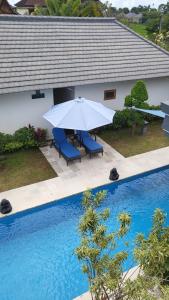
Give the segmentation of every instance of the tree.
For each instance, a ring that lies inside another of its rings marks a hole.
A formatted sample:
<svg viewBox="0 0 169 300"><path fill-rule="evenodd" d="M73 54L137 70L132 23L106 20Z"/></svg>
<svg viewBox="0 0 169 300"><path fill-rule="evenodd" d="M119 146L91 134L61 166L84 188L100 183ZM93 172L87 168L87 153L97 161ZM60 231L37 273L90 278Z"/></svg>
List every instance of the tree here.
<svg viewBox="0 0 169 300"><path fill-rule="evenodd" d="M125 8L124 6L123 11L124 14L128 14L129 12L129 10L126 6Z"/></svg>
<svg viewBox="0 0 169 300"><path fill-rule="evenodd" d="M163 16L162 23L162 31L163 33L167 33L169 30L169 12Z"/></svg>
<svg viewBox="0 0 169 300"><path fill-rule="evenodd" d="M136 243L137 246L134 252L135 253L135 257L146 275L152 278L158 278L161 283L167 282L169 279L169 227L164 226L166 215L160 209L156 209L153 218L153 227L146 239L142 233L137 236Z"/></svg>
<svg viewBox="0 0 169 300"><path fill-rule="evenodd" d="M84 208L84 214L80 220L79 229L81 240L79 247L76 248L75 252L79 260L83 263L82 268L83 272L87 275L90 289L93 300L159 300L159 292L160 294L160 300L168 300L169 290L160 285L158 278L154 277L148 277L143 274L139 272L136 279L132 280L128 272L122 275L123 269L122 270L123 263L128 257L127 251L123 251L117 252L117 248L118 242L123 240L130 228L131 218L129 214L123 212L117 217L120 224L118 231L110 232L106 227L105 223L111 215L109 209L100 210L99 207L106 195L106 191L101 191L94 195L89 191L85 191L82 204ZM160 240L164 237L161 233L163 221L163 217L159 215L155 217L156 221L153 229L158 237L161 236ZM156 255L154 258L154 262L151 266L155 273L156 270ZM141 253L136 249L135 253L140 261ZM165 239L165 247L169 245L168 240ZM152 258L149 247L148 243L147 248ZM124 242L124 246L126 247L127 242ZM162 269L162 265L160 265L160 270ZM141 247L139 243L137 247ZM157 257L160 257L159 252Z"/></svg>
<svg viewBox="0 0 169 300"><path fill-rule="evenodd" d="M158 12L159 11L163 14L165 14L169 12L169 2L166 3L168 4L160 4L158 8Z"/></svg>
<svg viewBox="0 0 169 300"><path fill-rule="evenodd" d="M83 4L82 9L81 16L88 17L102 17L103 15L103 5L101 3L91 0L89 0L83 3L85 4ZM105 5L104 8L105 10Z"/></svg>
<svg viewBox="0 0 169 300"><path fill-rule="evenodd" d="M124 106L127 107L132 107L133 105L133 99L131 95L128 95L125 97L125 101Z"/></svg>
<svg viewBox="0 0 169 300"><path fill-rule="evenodd" d="M131 10L132 13L139 14L139 8L137 7L132 7Z"/></svg>
<svg viewBox="0 0 169 300"><path fill-rule="evenodd" d="M159 16L155 18L149 18L147 22L146 28L149 33L159 32L160 26L160 16Z"/></svg>
<svg viewBox="0 0 169 300"><path fill-rule="evenodd" d="M148 94L146 86L144 81L140 80L136 82L136 83L131 90L131 94L126 96L125 99L125 106L128 107L132 107L132 106L148 108L148 104L144 102L148 100Z"/></svg>
<svg viewBox="0 0 169 300"><path fill-rule="evenodd" d="M81 241L80 245L75 252L79 260L83 262L83 266L82 268L83 272L87 274L91 293L93 298L91 299L109 299L110 290L114 295L114 299L122 299L123 283L122 285L123 279L121 276L122 272L122 263L126 260L128 255L126 251L119 252L113 255L113 253L117 246L117 241L123 239L129 229L131 218L127 213L121 213L118 217L120 225L118 232L108 232L105 224L103 223L109 218L110 214L109 208L102 211L97 211L97 209L106 196L104 191L98 193L94 196L90 190L84 193L83 204L84 214L80 221L79 230L81 237Z"/></svg>
<svg viewBox="0 0 169 300"><path fill-rule="evenodd" d="M133 105L137 107L141 107L144 106L144 102L148 100L148 94L146 86L144 81L140 80L139 81L138 80L132 89L131 92L131 96L133 100Z"/></svg>
<svg viewBox="0 0 169 300"><path fill-rule="evenodd" d="M92 0L87 0L83 2L80 0L46 0L47 8L37 7L36 8L34 12L35 15L46 15L67 16L71 16L82 17L80 16L97 17L104 16L109 9L109 7L105 4Z"/></svg>
<svg viewBox="0 0 169 300"><path fill-rule="evenodd" d="M58 0L46 0L46 2L47 8L40 7L36 7L35 11L34 12L35 15L48 15L65 16L80 16L82 8L81 0L64 0L66 1Z"/></svg>

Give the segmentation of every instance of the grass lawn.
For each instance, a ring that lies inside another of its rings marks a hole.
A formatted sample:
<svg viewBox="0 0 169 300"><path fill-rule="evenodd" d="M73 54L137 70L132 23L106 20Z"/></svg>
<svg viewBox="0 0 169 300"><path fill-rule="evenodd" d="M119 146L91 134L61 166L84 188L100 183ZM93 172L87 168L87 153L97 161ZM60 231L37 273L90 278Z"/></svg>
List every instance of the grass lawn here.
<svg viewBox="0 0 169 300"><path fill-rule="evenodd" d="M157 149L167 146L169 146L169 137L167 137L164 133L161 128L161 122L157 121L148 125L148 129L147 133L143 136L139 134L138 133L133 136L131 136L131 130L129 129L113 130L110 128L104 130L100 132L99 136L124 156L127 157Z"/></svg>
<svg viewBox="0 0 169 300"><path fill-rule="evenodd" d="M129 26L132 30L146 38L148 38L148 33L146 29L146 26L143 24L130 23Z"/></svg>
<svg viewBox="0 0 169 300"><path fill-rule="evenodd" d="M6 160L0 161L0 192L11 189L34 183L52 178L57 176L43 155L37 148L36 150L24 150L20 151L10 154L6 154L5 156Z"/></svg>

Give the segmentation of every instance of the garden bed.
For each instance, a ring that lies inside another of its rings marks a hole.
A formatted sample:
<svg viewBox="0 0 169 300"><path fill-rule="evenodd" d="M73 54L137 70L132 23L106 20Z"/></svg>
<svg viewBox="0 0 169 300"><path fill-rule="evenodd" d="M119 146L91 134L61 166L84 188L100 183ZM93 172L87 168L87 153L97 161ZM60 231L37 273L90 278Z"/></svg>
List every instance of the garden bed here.
<svg viewBox="0 0 169 300"><path fill-rule="evenodd" d="M17 152L3 155L6 159L0 160L0 192L30 184L49 179L58 176L51 167L39 149L32 149L30 150L21 150Z"/></svg>
<svg viewBox="0 0 169 300"><path fill-rule="evenodd" d="M169 146L169 137L166 136L164 132L161 128L162 122L160 121L154 121L149 124L147 133L145 135L141 135L140 133L140 129L136 132L134 136L131 135L131 129L127 128L115 130L111 129L113 128L109 128L102 130L99 134L99 136L119 152L126 157L127 157L147 152L153 150L168 146Z"/></svg>

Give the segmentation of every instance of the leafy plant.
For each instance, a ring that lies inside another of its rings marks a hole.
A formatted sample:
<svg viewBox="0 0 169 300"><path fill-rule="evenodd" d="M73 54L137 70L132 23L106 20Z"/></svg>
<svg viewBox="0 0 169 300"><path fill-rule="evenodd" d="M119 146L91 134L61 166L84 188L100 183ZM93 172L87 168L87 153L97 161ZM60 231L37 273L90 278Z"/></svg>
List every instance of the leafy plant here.
<svg viewBox="0 0 169 300"><path fill-rule="evenodd" d="M23 149L23 143L22 142L12 141L14 142L7 143L4 147L4 152L14 152L21 149L22 147Z"/></svg>
<svg viewBox="0 0 169 300"><path fill-rule="evenodd" d="M118 241L123 242L125 247L127 243L123 240L130 228L131 218L129 214L123 212L117 217L120 225L116 231L110 232L105 224L110 216L110 210L107 208L102 211L99 207L106 196L106 191L101 191L94 195L89 190L84 193L82 204L84 209L84 214L81 219L79 225L79 231L81 239L80 245L76 248L75 252L78 258L82 263L82 269L88 278L91 295L93 300L164 300L168 300L169 293L169 289L161 284L161 278L167 278L164 276L168 271L168 249L169 245L168 236L168 229L163 226L165 219L164 215L160 210L156 210L154 217L154 222L151 235L154 235L146 240L142 235L137 237L137 247L134 253L142 268L136 268L137 272L135 279L131 278L135 271L132 271L132 275L127 272L123 273L122 265L128 256L127 251L123 251L117 252Z"/></svg>
<svg viewBox="0 0 169 300"><path fill-rule="evenodd" d="M16 131L13 135L5 134L0 132L0 153L11 152L17 151L18 150L22 148L27 149L45 145L46 143L47 130L39 128L36 131L33 126L29 125L28 127L23 127Z"/></svg>
<svg viewBox="0 0 169 300"><path fill-rule="evenodd" d="M125 107L132 107L133 105L133 100L131 95L127 95L125 98L125 104L124 102Z"/></svg>
<svg viewBox="0 0 169 300"><path fill-rule="evenodd" d="M47 131L46 129L38 128L37 129L35 132L35 139L39 146L42 146L46 144L47 135Z"/></svg>
<svg viewBox="0 0 169 300"><path fill-rule="evenodd" d="M35 131L34 127L30 126L28 127L24 127L16 131L14 135L15 140L22 143L25 148L29 148L29 144L30 145L32 146L34 143L34 147L36 145L35 138Z"/></svg>
<svg viewBox="0 0 169 300"><path fill-rule="evenodd" d="M144 102L148 100L148 94L146 86L144 81L138 80L131 90L131 95L126 96L125 101L125 106L128 107L137 106L135 107L145 108L145 106L148 107L148 104Z"/></svg>
<svg viewBox="0 0 169 300"><path fill-rule="evenodd" d="M146 239L142 233L137 236L136 243L137 246L134 252L135 253L135 257L146 275L158 278L161 282L169 280L169 227L164 226L166 215L160 209L156 209L153 218L153 225L152 229L147 238Z"/></svg>
<svg viewBox="0 0 169 300"><path fill-rule="evenodd" d="M109 299L110 294L113 294L112 299L123 299L123 288L122 266L128 255L126 251L117 252L115 255L114 251L117 247L118 240L123 240L130 227L131 217L125 213L121 213L118 218L120 224L119 229L115 232L109 232L105 224L110 215L109 209L105 209L102 211L96 211L104 199L106 195L105 191L98 192L95 196L89 191L85 191L83 200L84 214L80 221L79 228L81 239L80 245L76 248L75 252L79 260L83 262L82 270L88 277L90 289L93 299Z"/></svg>
<svg viewBox="0 0 169 300"><path fill-rule="evenodd" d="M143 104L141 103L143 103L148 100L148 94L147 89L145 83L145 82L140 80L139 82L138 80L132 89L131 92L131 98L132 96L134 106L139 107Z"/></svg>
<svg viewBox="0 0 169 300"><path fill-rule="evenodd" d="M47 8L44 8L39 6L35 8L34 14L37 15L46 15L67 16L71 16L82 17L80 16L89 17L98 17L106 15L110 13L110 5L107 4L109 3L103 4L99 1L89 0L84 1L78 0L46 0Z"/></svg>
<svg viewBox="0 0 169 300"><path fill-rule="evenodd" d="M132 130L132 134L134 134L134 131L137 126L143 126L144 122L144 118L143 114L140 113L134 110L130 109L125 109L121 111L117 111L114 118L113 123L113 125L112 125L114 129L127 128L131 128Z"/></svg>
<svg viewBox="0 0 169 300"><path fill-rule="evenodd" d="M121 110L123 111L116 111L116 113L114 117L112 126L114 129L118 129L127 127L126 117L125 110Z"/></svg>
<svg viewBox="0 0 169 300"><path fill-rule="evenodd" d="M0 132L0 153L3 153L5 150L5 146L8 142L9 143L13 141L13 136L9 134L5 134Z"/></svg>

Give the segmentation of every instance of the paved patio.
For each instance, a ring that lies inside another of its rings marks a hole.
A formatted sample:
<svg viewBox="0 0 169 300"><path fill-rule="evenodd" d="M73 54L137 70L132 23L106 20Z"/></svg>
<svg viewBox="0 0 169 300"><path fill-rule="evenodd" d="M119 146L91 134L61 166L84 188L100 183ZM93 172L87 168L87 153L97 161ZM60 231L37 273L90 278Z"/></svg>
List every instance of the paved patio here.
<svg viewBox="0 0 169 300"><path fill-rule="evenodd" d="M116 167L120 175L120 179L124 178L144 172L160 167L164 166L169 164L169 147L163 148L153 151L127 158L125 158L110 146L99 138L98 137L98 142L102 143L104 147L104 155L99 154L90 159L88 156L82 157L82 162L76 161L73 162L68 166L63 158L60 158L55 148L45 147L41 149L41 150L46 157L53 168L59 176L55 178L4 192L0 193L0 199L6 198L11 201L13 208L12 214L14 213L52 201L57 200L75 193L82 192L88 188L93 188L110 182L109 177L110 170L114 167Z"/></svg>

